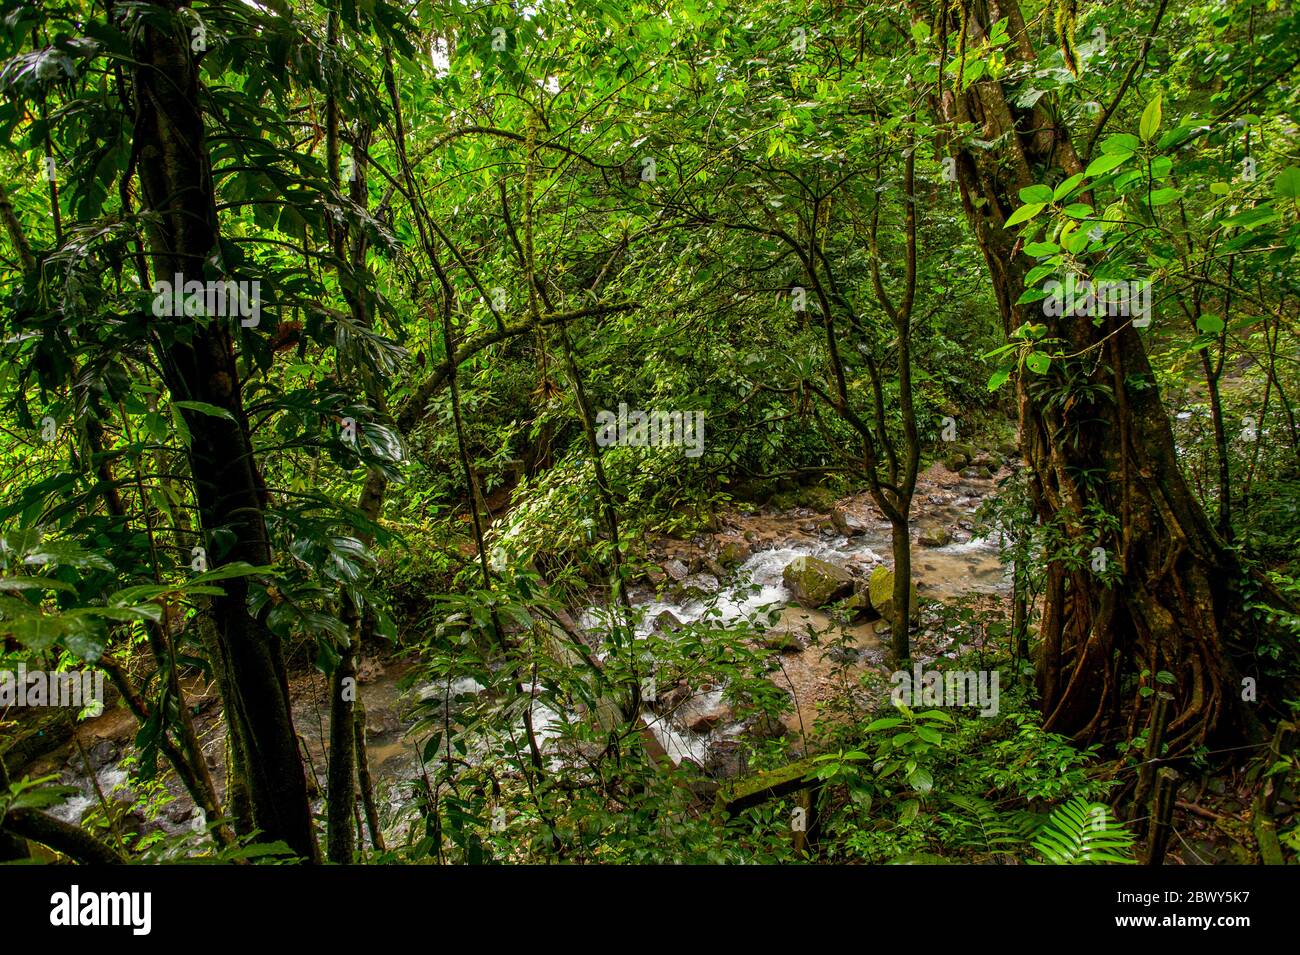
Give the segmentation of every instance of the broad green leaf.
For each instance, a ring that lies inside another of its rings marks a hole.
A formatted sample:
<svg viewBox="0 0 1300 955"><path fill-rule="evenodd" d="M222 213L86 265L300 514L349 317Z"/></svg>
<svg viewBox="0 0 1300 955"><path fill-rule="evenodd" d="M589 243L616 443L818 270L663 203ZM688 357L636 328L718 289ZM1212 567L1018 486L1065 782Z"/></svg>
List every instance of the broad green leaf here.
<svg viewBox="0 0 1300 955"><path fill-rule="evenodd" d="M1031 220L1044 208L1045 203L1029 203L1020 207L1012 213L1005 223L1006 228Z"/></svg>
<svg viewBox="0 0 1300 955"><path fill-rule="evenodd" d="M1050 187L1042 184L1037 184L1024 188L1019 191L1019 196L1023 203L1044 205L1052 201L1053 193Z"/></svg>
<svg viewBox="0 0 1300 955"><path fill-rule="evenodd" d="M1025 360L1027 366L1036 374L1044 374L1048 371L1051 361L1050 355L1042 352L1035 351L1030 353Z"/></svg>
<svg viewBox="0 0 1300 955"><path fill-rule="evenodd" d="M1093 160L1086 169L1085 174L1090 177L1098 176L1118 167L1132 157L1133 153L1129 152L1104 154Z"/></svg>
<svg viewBox="0 0 1300 955"><path fill-rule="evenodd" d="M1150 142L1159 130L1162 118L1161 96L1157 95L1154 99L1149 102L1144 110L1139 123L1139 133L1143 141Z"/></svg>

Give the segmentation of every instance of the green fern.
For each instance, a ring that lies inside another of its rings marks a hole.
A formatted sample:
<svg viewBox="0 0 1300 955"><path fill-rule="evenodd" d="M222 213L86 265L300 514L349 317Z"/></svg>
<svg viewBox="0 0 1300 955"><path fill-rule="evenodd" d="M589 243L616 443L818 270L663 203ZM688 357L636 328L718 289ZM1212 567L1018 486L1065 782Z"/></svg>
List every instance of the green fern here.
<svg viewBox="0 0 1300 955"><path fill-rule="evenodd" d="M1076 798L1054 810L1039 830L1032 843L1047 864L1063 865L1086 864L1130 864L1135 861L1132 855L1134 837L1119 821L1114 818L1103 804L1089 802L1082 798Z"/></svg>
<svg viewBox="0 0 1300 955"><path fill-rule="evenodd" d="M963 794L954 794L947 797L949 803L962 811L964 815L954 822L965 823L957 827L955 835L956 847L992 855L1017 855L1035 828L1034 818L1030 814L1022 812L1001 813L985 800Z"/></svg>

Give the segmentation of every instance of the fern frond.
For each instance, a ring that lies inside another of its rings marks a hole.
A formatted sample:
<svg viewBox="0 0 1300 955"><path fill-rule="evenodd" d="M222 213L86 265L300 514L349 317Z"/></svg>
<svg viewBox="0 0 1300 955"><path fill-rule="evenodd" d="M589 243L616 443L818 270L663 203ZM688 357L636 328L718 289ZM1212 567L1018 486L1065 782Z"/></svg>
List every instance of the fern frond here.
<svg viewBox="0 0 1300 955"><path fill-rule="evenodd" d="M1082 798L1076 798L1054 810L1035 836L1032 844L1047 864L1062 865L1087 864L1130 864L1135 861L1132 855L1133 835L1100 803L1090 803Z"/></svg>
<svg viewBox="0 0 1300 955"><path fill-rule="evenodd" d="M981 850L991 855L1015 853L1021 848L1033 830L1032 818L1023 813L1000 813L986 801L968 795L955 794L947 796L949 803L963 811L978 834L978 840L968 838L964 842L964 847Z"/></svg>

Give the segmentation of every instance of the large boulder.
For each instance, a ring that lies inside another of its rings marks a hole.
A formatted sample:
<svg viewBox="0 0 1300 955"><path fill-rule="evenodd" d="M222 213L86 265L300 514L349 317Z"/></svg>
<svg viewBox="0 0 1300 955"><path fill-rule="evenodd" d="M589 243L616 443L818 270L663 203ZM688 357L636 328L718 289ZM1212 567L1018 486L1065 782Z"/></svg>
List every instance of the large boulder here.
<svg viewBox="0 0 1300 955"><path fill-rule="evenodd" d="M808 609L818 609L853 593L853 577L844 569L821 559L801 554L783 569L783 580L796 602Z"/></svg>
<svg viewBox="0 0 1300 955"><path fill-rule="evenodd" d="M895 575L892 570L884 566L879 566L873 570L868 586L871 604L880 615L892 624L896 624L894 609L893 592ZM910 582L910 600L911 617L914 622L919 616L918 597L915 582Z"/></svg>

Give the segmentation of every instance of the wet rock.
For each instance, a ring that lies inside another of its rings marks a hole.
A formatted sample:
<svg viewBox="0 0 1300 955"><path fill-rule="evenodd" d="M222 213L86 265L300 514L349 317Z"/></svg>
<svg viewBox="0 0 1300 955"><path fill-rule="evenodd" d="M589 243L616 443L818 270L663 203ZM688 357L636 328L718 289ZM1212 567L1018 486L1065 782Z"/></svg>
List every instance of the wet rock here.
<svg viewBox="0 0 1300 955"><path fill-rule="evenodd" d="M677 590L682 599L689 601L702 601L707 599L717 592L720 586L717 577L707 573L696 573L680 580Z"/></svg>
<svg viewBox="0 0 1300 955"><path fill-rule="evenodd" d="M919 542L926 547L937 548L946 546L952 542L952 534L946 527L933 527L923 530L919 537Z"/></svg>
<svg viewBox="0 0 1300 955"><path fill-rule="evenodd" d="M177 799L167 806L165 814L168 821L177 825L187 822L193 818L196 810L195 804L187 799Z"/></svg>
<svg viewBox="0 0 1300 955"><path fill-rule="evenodd" d="M675 711L686 703L694 694L688 683L684 681L680 681L665 693L661 694L657 701L662 709L671 712Z"/></svg>
<svg viewBox="0 0 1300 955"><path fill-rule="evenodd" d="M896 623L893 603L894 571L881 565L873 571L869 583L869 594L872 605L881 616L892 624ZM915 582L910 582L910 601L911 617L914 622L919 616L919 603Z"/></svg>
<svg viewBox="0 0 1300 955"><path fill-rule="evenodd" d="M118 759L119 753L117 745L111 740L106 739L98 742L87 750L86 755L91 769L97 771ZM73 758L80 762L79 756Z"/></svg>
<svg viewBox="0 0 1300 955"><path fill-rule="evenodd" d="M357 682L363 684L369 683L373 681L384 674L386 668L376 659L370 658L361 660L356 669L356 674Z"/></svg>
<svg viewBox="0 0 1300 955"><path fill-rule="evenodd" d="M680 560L675 558L665 562L662 566L663 572L671 579L678 582L682 581L689 576L690 571L686 564Z"/></svg>
<svg viewBox="0 0 1300 955"><path fill-rule="evenodd" d="M711 803L715 798L721 787L717 781L706 776L696 776L688 780L687 786L695 796L707 803Z"/></svg>
<svg viewBox="0 0 1300 955"><path fill-rule="evenodd" d="M816 485L802 489L798 492L796 500L799 505L821 513L825 513L832 510L835 505L835 494L825 487Z"/></svg>
<svg viewBox="0 0 1300 955"><path fill-rule="evenodd" d="M728 569L736 567L749 559L753 550L748 541L751 532L747 532L745 538L727 538L720 541L717 560L723 567Z"/></svg>
<svg viewBox="0 0 1300 955"><path fill-rule="evenodd" d="M871 620L880 617L872 606L868 590L863 581L855 581L854 588L854 593L837 604L836 608L847 614L851 621L861 619Z"/></svg>
<svg viewBox="0 0 1300 955"><path fill-rule="evenodd" d="M788 729L781 720L766 713L758 713L746 720L743 731L744 735L757 739L778 739L783 737L788 733Z"/></svg>
<svg viewBox="0 0 1300 955"><path fill-rule="evenodd" d="M382 736L391 734L401 730L402 724L394 712L386 708L375 708L366 710L366 723L367 733L372 736Z"/></svg>
<svg viewBox="0 0 1300 955"><path fill-rule="evenodd" d="M735 718L732 707L719 692L694 696L677 710L676 719L690 731L697 734L706 734L717 726L732 722Z"/></svg>
<svg viewBox="0 0 1300 955"><path fill-rule="evenodd" d="M867 531L866 525L858 518L841 507L836 507L831 510L831 522L834 528L843 536L852 537L864 535Z"/></svg>
<svg viewBox="0 0 1300 955"><path fill-rule="evenodd" d="M755 642L760 646L786 653L797 653L804 651L804 645L792 630L778 626L755 636Z"/></svg>
<svg viewBox="0 0 1300 955"><path fill-rule="evenodd" d="M968 466L970 460L965 454L955 451L944 457L944 466L949 472L958 473Z"/></svg>
<svg viewBox="0 0 1300 955"><path fill-rule="evenodd" d="M977 478L981 476L977 468L971 467L966 467L960 472L960 476L964 478L971 479Z"/></svg>
<svg viewBox="0 0 1300 955"><path fill-rule="evenodd" d="M672 611L665 609L655 616L651 628L651 632L661 634L668 633L672 633L683 629L684 624Z"/></svg>
<svg viewBox="0 0 1300 955"><path fill-rule="evenodd" d="M709 746L708 759L703 769L713 777L719 779L728 779L744 775L748 772L747 750L745 744L736 739L719 740Z"/></svg>
<svg viewBox="0 0 1300 955"><path fill-rule="evenodd" d="M798 603L808 609L818 609L834 601L851 595L853 591L853 578L846 569L809 555L800 555L783 569L783 582Z"/></svg>
<svg viewBox="0 0 1300 955"><path fill-rule="evenodd" d="M850 645L837 643L829 649L827 655L833 662L843 665L853 665L860 661L864 654L863 649Z"/></svg>

